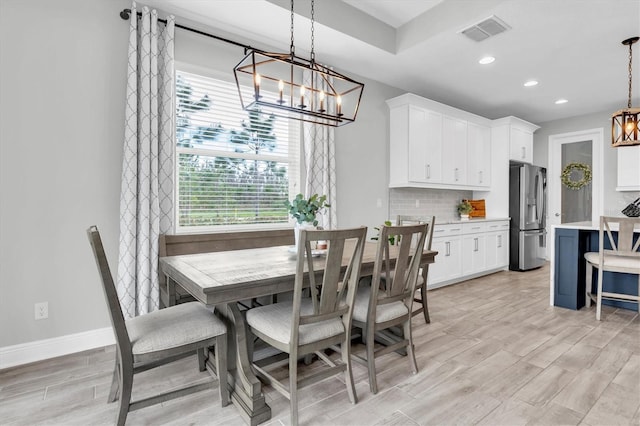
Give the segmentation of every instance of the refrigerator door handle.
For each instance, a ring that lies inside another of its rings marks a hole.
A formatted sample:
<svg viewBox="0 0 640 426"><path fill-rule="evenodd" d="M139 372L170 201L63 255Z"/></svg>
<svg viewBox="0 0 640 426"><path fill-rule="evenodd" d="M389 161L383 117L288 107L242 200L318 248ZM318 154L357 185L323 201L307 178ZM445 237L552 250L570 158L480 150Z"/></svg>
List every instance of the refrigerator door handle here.
<svg viewBox="0 0 640 426"><path fill-rule="evenodd" d="M546 230L533 230L531 231L524 231L523 234L525 236L535 236L539 235L541 236L546 235Z"/></svg>
<svg viewBox="0 0 640 426"><path fill-rule="evenodd" d="M542 228L544 220L543 218L544 210L544 186L542 172L541 170L538 170L536 176L536 188L537 192L536 197L537 197L536 202L536 207L537 221Z"/></svg>

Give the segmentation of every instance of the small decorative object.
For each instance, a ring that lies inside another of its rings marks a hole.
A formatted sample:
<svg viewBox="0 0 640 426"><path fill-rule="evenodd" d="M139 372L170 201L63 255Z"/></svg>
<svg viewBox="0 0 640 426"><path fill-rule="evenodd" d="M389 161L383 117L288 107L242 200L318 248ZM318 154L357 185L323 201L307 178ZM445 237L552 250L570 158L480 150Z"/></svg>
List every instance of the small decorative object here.
<svg viewBox="0 0 640 426"><path fill-rule="evenodd" d="M461 220L468 220L469 218L469 213L474 210L471 204L468 200L463 200L458 204L457 208L459 215L460 213Z"/></svg>
<svg viewBox="0 0 640 426"><path fill-rule="evenodd" d="M302 194L298 194L292 201L287 200L285 203L290 215L297 221L294 228L295 246L297 252L300 229L314 229L317 227L318 223L316 216L325 208L331 206L326 201L326 195L318 196L318 194L314 194L307 199Z"/></svg>
<svg viewBox="0 0 640 426"><path fill-rule="evenodd" d="M591 168L587 165L582 163L577 163L573 162L566 165L561 175L562 184L573 190L578 190L590 183L592 178Z"/></svg>
<svg viewBox="0 0 640 426"><path fill-rule="evenodd" d="M393 235L389 235L388 238L390 246L391 245L395 245L395 238L397 238ZM374 237L371 238L371 240L379 240L379 236L380 228L378 227L374 227L374 229L378 231L378 235ZM392 222L387 220L384 223L385 226L392 226Z"/></svg>
<svg viewBox="0 0 640 426"><path fill-rule="evenodd" d="M640 198L637 198L637 199L625 207L621 212L628 217L640 217Z"/></svg>
<svg viewBox="0 0 640 426"><path fill-rule="evenodd" d="M486 210L485 201L484 199L480 199L478 200L468 200L472 207L473 208L469 215L470 218L485 218L486 216Z"/></svg>

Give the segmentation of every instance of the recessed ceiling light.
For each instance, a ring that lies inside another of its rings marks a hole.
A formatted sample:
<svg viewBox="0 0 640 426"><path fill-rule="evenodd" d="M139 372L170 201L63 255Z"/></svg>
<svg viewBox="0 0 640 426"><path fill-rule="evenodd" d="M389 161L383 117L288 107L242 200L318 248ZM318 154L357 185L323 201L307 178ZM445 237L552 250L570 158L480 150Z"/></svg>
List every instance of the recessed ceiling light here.
<svg viewBox="0 0 640 426"><path fill-rule="evenodd" d="M491 56L488 56L481 58L478 62L483 65L489 64L495 61L495 58Z"/></svg>
<svg viewBox="0 0 640 426"><path fill-rule="evenodd" d="M555 104L563 104L568 102L568 100L566 99L559 99L555 101Z"/></svg>
<svg viewBox="0 0 640 426"><path fill-rule="evenodd" d="M538 85L538 81L534 80L528 80L530 81L526 81L524 84L525 87L530 87Z"/></svg>

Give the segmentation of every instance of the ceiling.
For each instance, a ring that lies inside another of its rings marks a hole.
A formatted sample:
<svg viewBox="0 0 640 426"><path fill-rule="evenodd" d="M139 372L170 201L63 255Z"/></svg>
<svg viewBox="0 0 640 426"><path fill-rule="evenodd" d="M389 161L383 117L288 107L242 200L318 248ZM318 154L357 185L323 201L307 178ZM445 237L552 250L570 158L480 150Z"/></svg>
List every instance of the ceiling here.
<svg viewBox="0 0 640 426"><path fill-rule="evenodd" d="M317 60L357 79L362 76L492 119L513 115L537 124L548 121L603 111L615 111L626 107L628 92L628 49L620 41L640 34L640 0L318 0L315 4L315 52ZM176 15L176 22L192 21L210 28L210 32L222 31L257 48L287 52L290 44L290 1L285 0L147 0L146 4ZM295 45L297 56L308 56L310 47L310 0L296 0L295 5ZM468 38L459 31L494 15L511 28L479 43ZM633 53L634 80L633 105L640 106L640 43L636 43ZM486 55L496 57L495 63L480 65L477 60ZM532 88L522 86L530 78L540 83ZM561 98L568 99L567 103L556 105L555 101Z"/></svg>

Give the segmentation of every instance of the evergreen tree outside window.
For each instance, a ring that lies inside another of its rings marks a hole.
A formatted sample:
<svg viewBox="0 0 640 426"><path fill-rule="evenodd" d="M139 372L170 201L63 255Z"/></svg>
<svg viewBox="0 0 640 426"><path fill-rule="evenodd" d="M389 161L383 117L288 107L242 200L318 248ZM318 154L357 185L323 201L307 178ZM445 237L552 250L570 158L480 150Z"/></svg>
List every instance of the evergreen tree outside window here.
<svg viewBox="0 0 640 426"><path fill-rule="evenodd" d="M299 137L296 125L290 126L291 121L254 111L242 111L235 83L202 76L178 70L176 74L176 139L177 163L177 231L202 231L208 228L270 228L289 225L289 218L285 203L297 191L299 180Z"/></svg>

